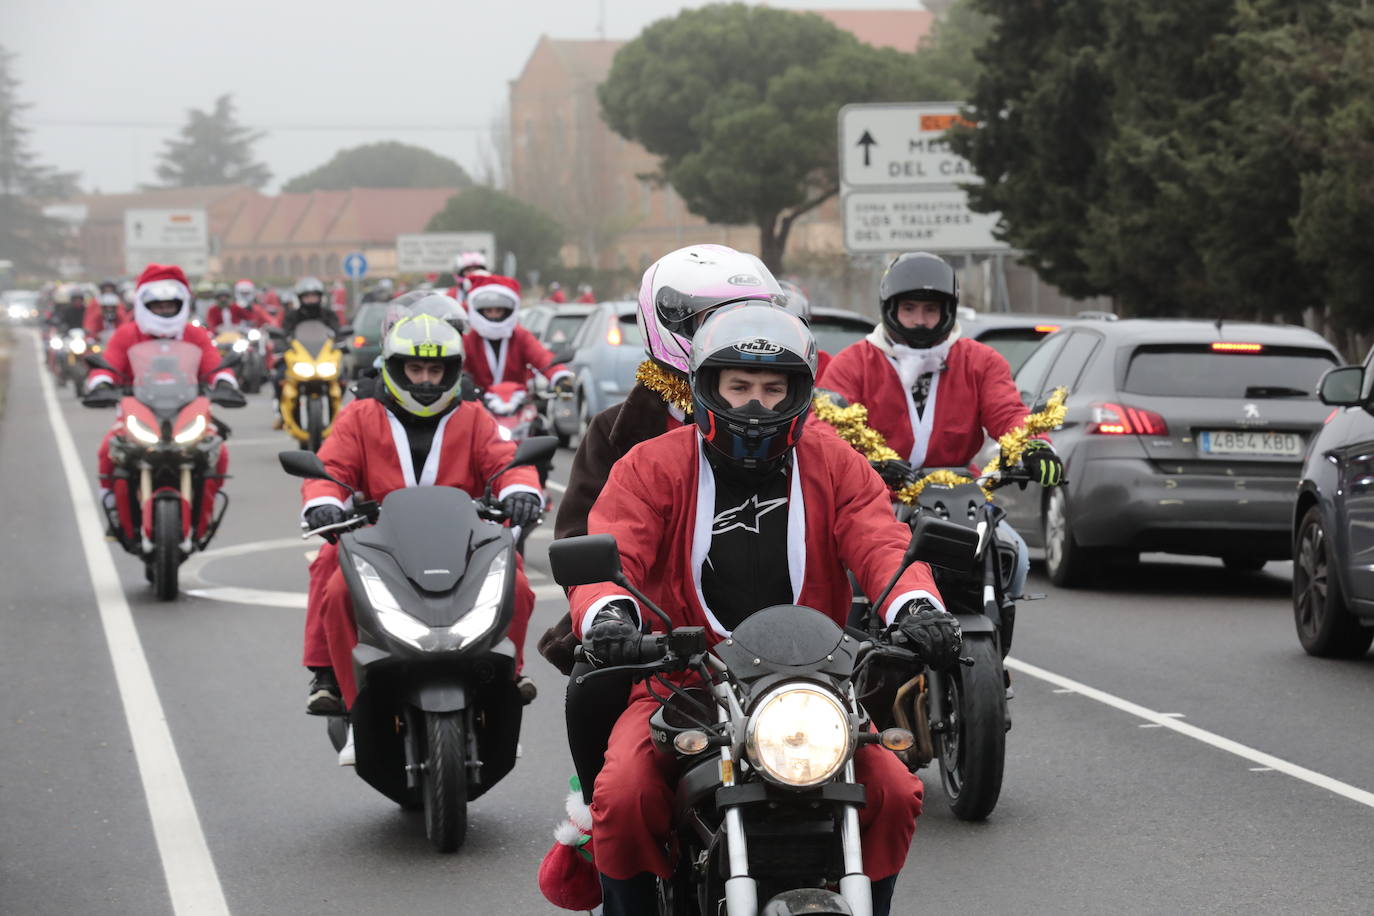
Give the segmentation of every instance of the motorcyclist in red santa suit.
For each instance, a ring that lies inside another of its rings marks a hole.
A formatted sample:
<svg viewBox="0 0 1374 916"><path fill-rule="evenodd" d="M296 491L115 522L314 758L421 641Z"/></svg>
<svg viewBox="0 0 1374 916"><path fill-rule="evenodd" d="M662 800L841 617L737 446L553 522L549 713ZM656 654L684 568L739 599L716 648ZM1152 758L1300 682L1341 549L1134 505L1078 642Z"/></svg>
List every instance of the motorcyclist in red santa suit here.
<svg viewBox="0 0 1374 916"><path fill-rule="evenodd" d="M986 435L995 439L1022 424L1027 413L1005 359L988 345L961 337L957 320L958 282L953 267L933 253L904 253L893 260L880 281L879 295L882 319L871 334L836 354L820 379L821 386L868 408L868 422L904 460L876 463L875 468L894 489L914 479L914 468L967 467L984 443ZM1047 439L1038 438L1031 440L1021 462L1043 486L1057 486L1063 479L1062 463ZM1004 521L998 531L1017 547L1017 564L1009 594L1022 594L1028 563L1025 541Z"/></svg>
<svg viewBox="0 0 1374 916"><path fill-rule="evenodd" d="M221 356L208 332L202 328L188 325L193 299L185 274L178 266L149 264L139 277L134 295L134 320L117 329L108 342L102 357L111 368L94 368L86 380L87 401L117 402L119 396L117 386L132 382L128 349L136 344L158 338L177 339L196 346L202 351L199 371L201 383L219 388L224 401L224 389L233 390L235 400L242 401L233 370L220 368ZM109 455L109 445L120 420L106 435L97 451L101 501L109 511L120 498L113 478L114 464ZM203 511L197 530L202 534L213 515L215 498L228 467L228 448L221 444L214 474L206 477L202 499ZM129 518L128 513L119 513L122 518Z"/></svg>
<svg viewBox="0 0 1374 916"><path fill-rule="evenodd" d="M542 345L529 330L518 324L516 312L520 303L520 285L512 278L488 274L471 276L471 285L465 301L472 327L464 336L467 370L478 390L485 390L497 382L510 381L527 384L536 373L555 386L571 391L572 372L556 362L553 353Z"/></svg>
<svg viewBox="0 0 1374 916"><path fill-rule="evenodd" d="M106 330L112 332L132 320L131 315L116 292L101 292L98 297L87 305L82 325L89 336L97 338Z"/></svg>
<svg viewBox="0 0 1374 916"><path fill-rule="evenodd" d="M843 626L850 606L851 588L845 569L852 569L868 594L879 594L902 560L910 533L892 514L887 490L858 454L836 437L803 433L814 389L815 342L802 320L779 309L740 305L722 308L704 322L693 339L691 374L694 424L643 443L618 462L589 516L588 531L616 536L624 574L669 615L674 626L704 626L715 640L725 638L747 615L771 605L792 603L817 608ZM596 864L601 874L605 916L655 912L655 876L667 878L673 868L666 849L672 819L675 763L655 752L647 723L658 705L641 682L615 725L591 805ZM922 784L895 756L871 744L855 752L856 776L868 795L861 819L865 871L873 881L874 914L886 916L921 806ZM957 662L960 637L957 621L945 611L928 566L917 562L903 573L890 601L877 611L908 637L927 663L942 667ZM598 663L614 666L627 658L647 621L633 598L611 583L573 587L570 594L574 628Z"/></svg>
<svg viewBox="0 0 1374 916"><path fill-rule="evenodd" d="M458 400L463 362L461 335L451 324L431 314L412 314L395 321L383 342L382 391L377 397L353 401L337 415L331 435L318 452L330 475L348 485L347 491L328 481L308 480L302 485L304 522L310 530L343 521L353 489L378 502L396 488L433 485L457 487L476 497L483 493L486 480L510 463L516 446L498 435L496 423L480 404ZM323 589L319 611L330 663L326 676L337 684L343 706L351 705L356 695L351 654L358 640L350 599L335 553L334 566ZM519 466L500 475L494 489L514 528L531 524L542 510L543 500L535 470ZM521 677L522 696L532 700L534 686L521 676L524 637L535 600L522 566L517 566L515 613L509 634L516 651L516 674ZM306 646L307 663L320 647ZM346 765L351 748L346 746L339 761ZM312 695L325 673L317 670Z"/></svg>

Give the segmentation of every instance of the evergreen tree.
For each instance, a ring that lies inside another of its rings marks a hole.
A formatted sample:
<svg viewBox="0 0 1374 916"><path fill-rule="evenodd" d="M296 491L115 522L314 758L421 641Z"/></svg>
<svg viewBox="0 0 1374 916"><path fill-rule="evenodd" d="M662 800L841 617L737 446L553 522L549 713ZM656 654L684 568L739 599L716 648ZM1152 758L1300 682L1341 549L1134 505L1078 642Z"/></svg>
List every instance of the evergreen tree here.
<svg viewBox="0 0 1374 916"><path fill-rule="evenodd" d="M242 184L261 189L271 179L271 173L265 164L253 161L252 145L265 134L240 125L237 121L231 94L217 98L212 112L190 109L187 123L178 138L167 141L155 174L168 187L205 186Z"/></svg>

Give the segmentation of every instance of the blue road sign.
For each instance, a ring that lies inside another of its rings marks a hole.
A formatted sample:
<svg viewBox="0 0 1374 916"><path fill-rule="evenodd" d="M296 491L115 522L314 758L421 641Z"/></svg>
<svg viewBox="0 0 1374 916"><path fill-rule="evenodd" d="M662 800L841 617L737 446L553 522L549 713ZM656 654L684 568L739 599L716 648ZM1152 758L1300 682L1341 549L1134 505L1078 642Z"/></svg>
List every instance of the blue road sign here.
<svg viewBox="0 0 1374 916"><path fill-rule="evenodd" d="M354 252L345 256L342 262L343 270L346 276L352 279L359 279L367 274L368 264L366 257L360 252Z"/></svg>

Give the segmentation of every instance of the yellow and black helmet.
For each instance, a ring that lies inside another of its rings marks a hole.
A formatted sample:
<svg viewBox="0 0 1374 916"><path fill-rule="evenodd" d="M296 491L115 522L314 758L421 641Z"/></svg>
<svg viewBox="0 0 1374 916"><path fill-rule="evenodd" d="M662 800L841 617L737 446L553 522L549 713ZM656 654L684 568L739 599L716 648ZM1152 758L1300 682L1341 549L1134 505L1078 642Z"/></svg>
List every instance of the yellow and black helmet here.
<svg viewBox="0 0 1374 916"><path fill-rule="evenodd" d="M382 347L382 378L386 389L399 406L417 416L426 417L441 414L450 407L459 394L463 356L463 338L451 323L433 315L424 313L405 315L394 322L384 336ZM444 370L441 381L436 384L411 382L404 369L405 364L414 360L434 361L442 363Z"/></svg>

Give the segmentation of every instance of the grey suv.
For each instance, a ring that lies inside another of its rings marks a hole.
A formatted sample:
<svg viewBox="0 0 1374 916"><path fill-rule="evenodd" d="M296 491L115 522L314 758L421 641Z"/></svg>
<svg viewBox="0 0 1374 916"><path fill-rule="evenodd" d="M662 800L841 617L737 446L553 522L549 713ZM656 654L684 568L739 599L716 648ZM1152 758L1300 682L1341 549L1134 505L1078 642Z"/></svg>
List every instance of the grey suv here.
<svg viewBox="0 0 1374 916"><path fill-rule="evenodd" d="M1267 560L1291 557L1292 508L1305 448L1329 411L1314 395L1323 372L1341 362L1336 350L1320 336L1303 328L1249 323L1139 319L1074 324L1044 339L1014 376L1025 402L1039 408L1058 386L1068 387L1066 424L1051 436L1066 465L1067 485L1056 489L999 490L1011 522L1032 546L1044 547L1047 572L1057 586L1079 584L1102 569L1106 560L1132 560L1145 550L1221 557L1230 570L1258 570Z"/></svg>

